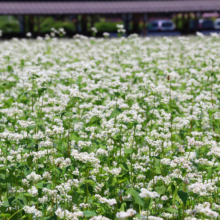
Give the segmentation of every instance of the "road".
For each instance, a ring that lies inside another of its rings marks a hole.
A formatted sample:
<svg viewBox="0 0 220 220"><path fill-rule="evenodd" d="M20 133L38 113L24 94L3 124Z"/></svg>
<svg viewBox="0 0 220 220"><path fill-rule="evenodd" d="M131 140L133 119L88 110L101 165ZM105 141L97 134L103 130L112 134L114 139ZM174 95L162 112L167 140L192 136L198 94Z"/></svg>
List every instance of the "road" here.
<svg viewBox="0 0 220 220"><path fill-rule="evenodd" d="M167 36L181 36L181 33L178 31L173 31L169 32L147 32L147 35L145 36L150 37L158 37L162 36L160 37ZM205 35L210 35L211 33L215 33L220 34L220 30L202 30L204 31L199 31ZM110 37L116 37L119 35L116 33L110 33ZM142 33L141 36L143 36Z"/></svg>

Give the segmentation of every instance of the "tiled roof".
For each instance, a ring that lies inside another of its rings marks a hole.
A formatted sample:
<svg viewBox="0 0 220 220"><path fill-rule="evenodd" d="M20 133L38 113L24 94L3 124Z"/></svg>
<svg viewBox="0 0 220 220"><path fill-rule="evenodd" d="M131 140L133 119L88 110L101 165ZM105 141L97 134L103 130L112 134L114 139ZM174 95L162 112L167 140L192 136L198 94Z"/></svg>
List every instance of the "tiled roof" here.
<svg viewBox="0 0 220 220"><path fill-rule="evenodd" d="M123 13L143 13L166 12L205 12L220 11L220 0L209 0L203 1L199 0L189 1L174 1L170 0L164 1L140 1L108 1L102 2L98 1L78 2L21 2L0 2L0 14L57 14L86 14Z"/></svg>

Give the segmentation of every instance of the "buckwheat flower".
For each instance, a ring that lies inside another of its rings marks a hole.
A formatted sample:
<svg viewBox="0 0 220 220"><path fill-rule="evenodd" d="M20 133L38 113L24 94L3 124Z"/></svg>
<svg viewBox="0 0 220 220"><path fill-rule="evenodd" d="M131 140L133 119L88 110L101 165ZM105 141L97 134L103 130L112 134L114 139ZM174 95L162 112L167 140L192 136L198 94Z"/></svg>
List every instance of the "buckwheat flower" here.
<svg viewBox="0 0 220 220"><path fill-rule="evenodd" d="M142 211L140 212L141 218L145 219L146 218L147 219L150 214L150 211Z"/></svg>
<svg viewBox="0 0 220 220"><path fill-rule="evenodd" d="M108 154L109 153L105 150L100 148L100 149L97 150L96 153L98 156L103 155L107 156Z"/></svg>
<svg viewBox="0 0 220 220"><path fill-rule="evenodd" d="M103 36L107 38L108 37L111 35L107 32L105 32L104 31Z"/></svg>
<svg viewBox="0 0 220 220"><path fill-rule="evenodd" d="M30 185L28 180L24 179L22 179L22 184L27 187L31 186Z"/></svg>
<svg viewBox="0 0 220 220"><path fill-rule="evenodd" d="M165 75L167 76L167 80L170 81L177 79L181 78L180 77L177 73L173 71L169 73L168 71L165 71Z"/></svg>
<svg viewBox="0 0 220 220"><path fill-rule="evenodd" d="M50 179L52 178L50 173L47 171L43 173L42 177L45 179L51 180Z"/></svg>
<svg viewBox="0 0 220 220"><path fill-rule="evenodd" d="M163 218L164 217L166 219L170 219L174 216L170 213L166 213L164 212L161 214Z"/></svg>
<svg viewBox="0 0 220 220"><path fill-rule="evenodd" d="M111 220L109 218L99 215L100 216L95 216L89 219L92 220Z"/></svg>
<svg viewBox="0 0 220 220"><path fill-rule="evenodd" d="M215 203L211 204L213 205L213 209L218 210L220 210L220 205L219 205Z"/></svg>
<svg viewBox="0 0 220 220"><path fill-rule="evenodd" d="M52 206L48 206L47 208L47 212L49 212L49 213L53 211L53 207Z"/></svg>
<svg viewBox="0 0 220 220"><path fill-rule="evenodd" d="M210 33L211 37L219 37L218 33Z"/></svg>
<svg viewBox="0 0 220 220"><path fill-rule="evenodd" d="M198 213L202 213L206 215L206 216L211 218L213 219L217 219L219 215L218 212L212 211L210 208L210 203L206 202L205 203L196 205L195 208L195 209Z"/></svg>
<svg viewBox="0 0 220 220"><path fill-rule="evenodd" d="M29 191L27 192L34 196L37 196L38 195L38 191L36 187L34 186L32 186L31 189L26 190Z"/></svg>
<svg viewBox="0 0 220 220"><path fill-rule="evenodd" d="M165 196L163 196L162 195L161 200L165 201L169 199L168 198L165 194Z"/></svg>
<svg viewBox="0 0 220 220"><path fill-rule="evenodd" d="M97 29L94 27L92 27L91 30L92 32L97 33Z"/></svg>
<svg viewBox="0 0 220 220"><path fill-rule="evenodd" d="M159 194L158 193L154 191L153 192L146 190L148 189L142 188L141 191L140 195L139 193L140 197L145 198L155 198L159 197Z"/></svg>
<svg viewBox="0 0 220 220"><path fill-rule="evenodd" d="M197 220L197 218L193 217L186 217L183 219L188 220Z"/></svg>
<svg viewBox="0 0 220 220"><path fill-rule="evenodd" d="M43 216L42 212L36 209L35 206L30 207L28 206L24 206L23 209L26 213L30 214L34 214L35 217L39 218Z"/></svg>
<svg viewBox="0 0 220 220"><path fill-rule="evenodd" d="M84 203L80 203L79 206L83 208L89 208L90 206L90 204L86 203L88 204Z"/></svg>
<svg viewBox="0 0 220 220"><path fill-rule="evenodd" d="M216 59L214 55L211 55L210 58L213 62L215 59Z"/></svg>
<svg viewBox="0 0 220 220"><path fill-rule="evenodd" d="M135 215L136 213L136 211L132 209L129 209L126 211L129 216L131 217Z"/></svg>
<svg viewBox="0 0 220 220"><path fill-rule="evenodd" d="M26 178L30 181L38 182L39 181L43 178L42 177L34 172L32 172L32 173L26 176Z"/></svg>
<svg viewBox="0 0 220 220"><path fill-rule="evenodd" d="M200 37L204 37L203 33L199 32L196 32L196 35Z"/></svg>
<svg viewBox="0 0 220 220"><path fill-rule="evenodd" d="M26 34L27 37L31 37L33 35L29 32L27 33Z"/></svg>
<svg viewBox="0 0 220 220"><path fill-rule="evenodd" d="M116 204L118 202L114 199L109 199L108 202L109 205L112 206Z"/></svg>
<svg viewBox="0 0 220 220"><path fill-rule="evenodd" d="M122 24L118 24L116 25L118 29L123 29L124 27L124 25Z"/></svg>
<svg viewBox="0 0 220 220"><path fill-rule="evenodd" d="M123 211L121 211L117 213L116 216L118 219L125 219L129 217L128 213Z"/></svg>
<svg viewBox="0 0 220 220"><path fill-rule="evenodd" d="M162 220L164 219L159 217L153 216L148 216L148 219L151 220Z"/></svg>
<svg viewBox="0 0 220 220"><path fill-rule="evenodd" d="M110 173L116 176L118 176L120 174L122 169L120 168L114 168L111 170L109 170Z"/></svg>
<svg viewBox="0 0 220 220"><path fill-rule="evenodd" d="M63 217L64 219L64 210L63 212L61 208L58 208L55 212L55 213L58 217L62 219Z"/></svg>
<svg viewBox="0 0 220 220"><path fill-rule="evenodd" d="M79 171L77 167L73 172L72 170L72 174L75 175L79 175Z"/></svg>
<svg viewBox="0 0 220 220"><path fill-rule="evenodd" d="M43 198L38 198L38 201L41 203L46 203L48 201L48 197L46 196L41 197Z"/></svg>

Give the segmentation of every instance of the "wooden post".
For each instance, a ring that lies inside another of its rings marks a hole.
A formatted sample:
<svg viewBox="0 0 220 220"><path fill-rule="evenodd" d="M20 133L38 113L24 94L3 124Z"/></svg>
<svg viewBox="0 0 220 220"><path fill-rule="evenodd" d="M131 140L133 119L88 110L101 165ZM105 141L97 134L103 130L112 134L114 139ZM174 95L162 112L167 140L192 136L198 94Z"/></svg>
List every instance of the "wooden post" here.
<svg viewBox="0 0 220 220"><path fill-rule="evenodd" d="M194 32L195 34L198 30L198 19L199 15L198 17L199 14L198 13L194 13L194 17L195 15L194 20Z"/></svg>
<svg viewBox="0 0 220 220"><path fill-rule="evenodd" d="M83 35L87 35L87 15L82 15L81 21L82 33Z"/></svg>
<svg viewBox="0 0 220 220"><path fill-rule="evenodd" d="M186 34L187 32L186 22L187 18L186 19L187 15L185 12L183 15L183 33Z"/></svg>
<svg viewBox="0 0 220 220"><path fill-rule="evenodd" d="M93 13L91 16L90 14L91 22L91 28L94 27L95 21Z"/></svg>
<svg viewBox="0 0 220 220"><path fill-rule="evenodd" d="M76 15L76 23L75 24L76 28L76 32L77 34L81 33L81 27L79 17L79 15Z"/></svg>
<svg viewBox="0 0 220 220"><path fill-rule="evenodd" d="M130 32L130 27L129 29L130 23L130 14L123 14L122 17L124 23L124 27L126 31L126 36L128 36Z"/></svg>
<svg viewBox="0 0 220 220"><path fill-rule="evenodd" d="M33 35L34 29L34 16L32 15L28 15L27 18L28 27L28 31L32 33Z"/></svg>
<svg viewBox="0 0 220 220"><path fill-rule="evenodd" d="M178 32L179 28L179 15L178 12L175 16L175 21L176 29Z"/></svg>
<svg viewBox="0 0 220 220"><path fill-rule="evenodd" d="M187 36L189 33L189 25L190 19L190 15L191 14L187 13L186 22L186 30Z"/></svg>
<svg viewBox="0 0 220 220"><path fill-rule="evenodd" d="M133 14L133 20L132 18L133 22L133 25L132 32L135 33L139 34L139 27L140 15L138 14Z"/></svg>
<svg viewBox="0 0 220 220"><path fill-rule="evenodd" d="M15 16L16 20L17 18L19 22L20 32L21 33L25 33L25 22L24 15L18 15L20 16Z"/></svg>
<svg viewBox="0 0 220 220"><path fill-rule="evenodd" d="M146 37L147 33L147 27L146 29L147 21L147 14L143 14L143 36Z"/></svg>
<svg viewBox="0 0 220 220"><path fill-rule="evenodd" d="M40 36L40 17L41 16L37 15L37 35Z"/></svg>

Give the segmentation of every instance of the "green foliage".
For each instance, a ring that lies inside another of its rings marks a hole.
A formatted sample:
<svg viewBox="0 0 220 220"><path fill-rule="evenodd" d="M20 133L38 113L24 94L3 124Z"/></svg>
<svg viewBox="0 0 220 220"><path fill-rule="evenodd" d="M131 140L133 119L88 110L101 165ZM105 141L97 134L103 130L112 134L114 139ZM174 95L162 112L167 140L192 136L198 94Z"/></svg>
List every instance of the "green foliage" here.
<svg viewBox="0 0 220 220"><path fill-rule="evenodd" d="M11 16L10 17L6 16L0 16L0 29L3 33L18 32L20 31L20 27L19 22L15 17Z"/></svg>
<svg viewBox="0 0 220 220"><path fill-rule="evenodd" d="M187 201L187 200L189 196L188 193L184 192L181 190L176 192L178 193L178 195L184 204L185 206Z"/></svg>
<svg viewBox="0 0 220 220"><path fill-rule="evenodd" d="M40 25L40 30L42 33L46 33L51 32L51 28L59 29L60 28L64 28L65 32L66 31L74 32L75 30L75 24L72 22L67 20L65 21L57 21L52 18L53 17L48 17L45 19L46 18L42 18L43 21L42 22Z"/></svg>
<svg viewBox="0 0 220 220"><path fill-rule="evenodd" d="M121 23L117 22L117 23L112 22L108 22L103 19L104 20L102 20L98 22L94 24L96 25L94 25L99 32L117 32L117 27L116 25Z"/></svg>

